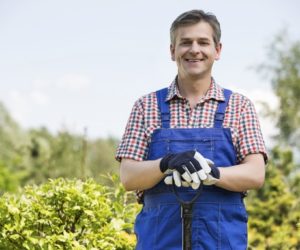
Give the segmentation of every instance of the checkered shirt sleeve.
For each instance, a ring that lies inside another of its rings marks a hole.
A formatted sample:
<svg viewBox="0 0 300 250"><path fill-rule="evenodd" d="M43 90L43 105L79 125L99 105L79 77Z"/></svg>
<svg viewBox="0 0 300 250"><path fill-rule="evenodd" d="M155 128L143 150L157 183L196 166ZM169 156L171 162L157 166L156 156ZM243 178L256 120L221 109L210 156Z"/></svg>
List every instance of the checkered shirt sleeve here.
<svg viewBox="0 0 300 250"><path fill-rule="evenodd" d="M158 116L159 111L158 110L156 97L155 93L151 93L151 94L143 97L136 101L133 107L122 138L121 142L118 147L116 154L116 158L119 162L123 158L133 159L139 161L146 160L150 135L154 128L150 131L148 126L150 120L154 124L161 123L158 120L159 114Z"/></svg>
<svg viewBox="0 0 300 250"><path fill-rule="evenodd" d="M268 157L260 126L259 120L253 103L249 99L244 96L240 95L242 102L238 124L237 129L236 141L235 145L236 149L238 162L242 162L246 156L250 154L261 153L264 157L265 162L267 162ZM238 106L234 104L235 101L233 97L233 102L231 106Z"/></svg>

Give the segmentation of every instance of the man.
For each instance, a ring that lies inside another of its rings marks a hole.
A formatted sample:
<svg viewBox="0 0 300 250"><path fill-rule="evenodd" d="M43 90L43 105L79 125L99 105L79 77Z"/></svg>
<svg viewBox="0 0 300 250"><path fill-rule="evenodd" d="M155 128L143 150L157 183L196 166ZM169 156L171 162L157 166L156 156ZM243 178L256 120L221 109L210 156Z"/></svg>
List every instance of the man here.
<svg viewBox="0 0 300 250"><path fill-rule="evenodd" d="M116 158L121 161L120 170L121 181L127 190L144 190L144 206L135 223L135 230L137 237L137 249L173 249L181 249L182 242L180 206L169 184L175 182L179 195L187 200L193 197L202 182L203 192L194 205L192 220L192 249L247 249L247 216L243 202L243 193L248 190L260 188L264 181L267 156L265 147L256 113L252 103L243 95L221 88L214 80L211 75L213 63L220 58L222 46L220 41L221 33L219 22L214 15L200 10L193 10L181 14L173 23L170 30L171 40L170 49L172 60L177 62L178 74L168 89L164 89L144 96L137 101L132 110L124 135L117 151Z"/></svg>

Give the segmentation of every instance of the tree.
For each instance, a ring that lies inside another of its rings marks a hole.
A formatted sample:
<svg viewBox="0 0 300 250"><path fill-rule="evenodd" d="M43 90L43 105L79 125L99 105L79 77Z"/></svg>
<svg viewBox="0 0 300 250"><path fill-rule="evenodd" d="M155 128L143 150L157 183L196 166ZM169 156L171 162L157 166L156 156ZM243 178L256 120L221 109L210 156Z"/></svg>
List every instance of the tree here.
<svg viewBox="0 0 300 250"><path fill-rule="evenodd" d="M283 32L279 35L277 35L270 47L268 55L269 59L267 63L260 65L260 69L271 77L271 82L275 93L279 100L279 108L275 110L271 108L269 104L267 105L269 110L268 114L273 114L273 117L277 120L276 125L279 129L280 132L277 138L282 142L295 146L300 148L300 93L300 41L292 42L288 40L286 32Z"/></svg>
<svg viewBox="0 0 300 250"><path fill-rule="evenodd" d="M278 147L275 147L270 153L270 161L267 168L265 187L257 191L251 191L249 196L246 200L249 214L249 249L264 250L296 250L300 248L300 209L299 196L294 192L292 183L295 176L288 175L294 170L295 166L293 159L291 149L282 150ZM289 166L286 168L283 166Z"/></svg>
<svg viewBox="0 0 300 250"><path fill-rule="evenodd" d="M0 192L2 193L6 191L12 191L16 190L21 180L26 174L25 167L26 169L27 158L23 157L26 151L26 145L28 142L28 138L26 133L20 127L16 121L12 118L7 110L4 105L0 101Z"/></svg>
<svg viewBox="0 0 300 250"><path fill-rule="evenodd" d="M269 154L269 163L266 170L266 179L264 187L257 191L251 191L247 201L247 205L249 213L249 249L265 250L279 250L283 249L294 250L300 249L300 177L299 166L294 158L295 152L299 151L300 147L300 98L300 42L288 42L286 34L284 33L276 37L269 50L269 62L259 66L265 73L269 74L274 91L279 100L279 107L276 109L272 108L269 104L265 104L266 110L266 114L276 119L276 125L279 130L278 134L276 144Z"/></svg>
<svg viewBox="0 0 300 250"><path fill-rule="evenodd" d="M106 139L98 139L94 141L89 141L88 145L86 165L89 170L90 175L97 180L102 180L101 175L108 173L118 173L119 169L118 162L114 158L115 153L118 141L113 138L108 138Z"/></svg>
<svg viewBox="0 0 300 250"><path fill-rule="evenodd" d="M29 131L30 144L28 153L30 158L30 167L29 174L25 183L40 183L44 182L49 178L65 177L85 179L91 177L99 181L103 180L100 176L107 173L118 173L118 163L115 161L114 156L117 144L117 140L112 138L105 139L89 140L83 135L76 135L66 131L62 131L55 135L50 134L46 128L42 128L38 129L33 129Z"/></svg>

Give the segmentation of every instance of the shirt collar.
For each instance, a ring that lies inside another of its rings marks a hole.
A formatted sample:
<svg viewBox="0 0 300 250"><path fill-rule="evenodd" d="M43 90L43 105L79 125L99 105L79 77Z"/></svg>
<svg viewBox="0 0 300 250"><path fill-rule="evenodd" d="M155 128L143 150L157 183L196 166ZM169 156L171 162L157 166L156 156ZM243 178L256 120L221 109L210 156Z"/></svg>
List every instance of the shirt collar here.
<svg viewBox="0 0 300 250"><path fill-rule="evenodd" d="M218 85L213 78L212 78L210 86L207 92L203 98L201 98L200 102L204 102L209 100L214 99L218 101L225 101L225 97L223 92L223 88ZM168 94L166 98L166 101L170 101L170 100L175 98L184 99L180 93L178 88L177 81L177 75L176 77L171 84L168 89Z"/></svg>

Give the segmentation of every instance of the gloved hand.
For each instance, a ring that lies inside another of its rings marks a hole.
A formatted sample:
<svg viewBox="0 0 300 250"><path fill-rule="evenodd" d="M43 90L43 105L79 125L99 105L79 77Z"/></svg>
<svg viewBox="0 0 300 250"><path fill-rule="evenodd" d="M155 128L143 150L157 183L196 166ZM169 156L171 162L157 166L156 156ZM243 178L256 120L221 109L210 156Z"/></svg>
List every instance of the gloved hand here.
<svg viewBox="0 0 300 250"><path fill-rule="evenodd" d="M181 186L184 187L190 187L190 185L193 189L197 189L199 186L192 182L188 182L186 181L182 178L177 170L174 170L172 175L170 175L166 176L164 180L165 184L170 185L172 185L174 180L175 185L179 187ZM219 180L220 176L220 172L218 168L214 166L214 163L210 160L209 159L205 159L210 167L211 168L210 173L207 173L206 175L206 179L202 181L204 185L212 185L216 184Z"/></svg>
<svg viewBox="0 0 300 250"><path fill-rule="evenodd" d="M168 174L173 173L174 182L177 186L181 186L181 180L180 175L186 183L190 183L193 188L196 189L200 186L201 180L207 179L207 175L211 170L206 160L199 152L195 151L188 151L180 153L174 154L170 154L163 157L160 163L160 169L162 173Z"/></svg>
<svg viewBox="0 0 300 250"><path fill-rule="evenodd" d="M175 185L178 187L190 187L192 183L190 182L185 181L177 170L174 170L173 173L167 176L166 176L164 180L165 184L170 185L172 185L174 180Z"/></svg>
<svg viewBox="0 0 300 250"><path fill-rule="evenodd" d="M204 185L213 185L217 183L219 181L220 177L220 172L218 168L214 166L214 162L211 161L207 159L209 165L211 169L211 170L207 175L207 177L203 182Z"/></svg>

